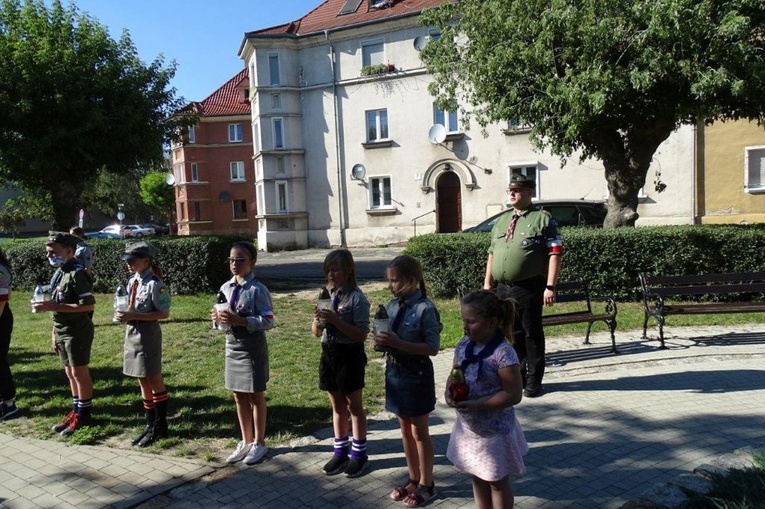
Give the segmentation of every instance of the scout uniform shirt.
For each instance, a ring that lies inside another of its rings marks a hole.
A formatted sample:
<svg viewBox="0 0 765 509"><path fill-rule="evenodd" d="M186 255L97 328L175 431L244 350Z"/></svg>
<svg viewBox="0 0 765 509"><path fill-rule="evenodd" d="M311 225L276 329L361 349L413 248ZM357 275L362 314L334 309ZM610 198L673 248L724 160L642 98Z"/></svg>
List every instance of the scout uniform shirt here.
<svg viewBox="0 0 765 509"><path fill-rule="evenodd" d="M402 300L405 308L403 317L395 332L401 340L412 343L426 343L437 351L440 349L440 334L443 328L438 311L433 303L422 295L421 290L417 290ZM399 311L402 299L392 299L387 306L388 317L396 317ZM413 355L405 352L393 351L397 355ZM396 318L390 318L392 324Z"/></svg>
<svg viewBox="0 0 765 509"><path fill-rule="evenodd" d="M491 232L491 243L488 251L492 256L491 274L494 281L506 283L520 281L534 277L546 277L549 255L562 252L562 241L558 232L557 223L548 212L532 206L523 211L510 210L498 219ZM518 218L511 238L507 237L508 228L515 214Z"/></svg>
<svg viewBox="0 0 765 509"><path fill-rule="evenodd" d="M343 286L343 288L331 290L332 301L334 310L342 321L352 325L364 331L365 335L369 332L369 325L370 305L368 300L358 287ZM331 324L327 324L326 328L322 331L321 343L328 344L339 344L346 345L359 343L357 341L351 340L341 333Z"/></svg>
<svg viewBox="0 0 765 509"><path fill-rule="evenodd" d="M270 293L262 283L255 279L254 273L249 273L239 285L234 277L222 285L220 290L225 296L232 310L240 316L245 317L247 321L246 328L233 326L228 334L233 334L237 338L244 334L268 330L274 328L275 320Z"/></svg>
<svg viewBox="0 0 765 509"><path fill-rule="evenodd" d="M130 306L131 310L140 313L147 313L155 311L166 312L170 310L171 299L169 291L165 283L158 278L154 273L151 267L147 267L144 271L139 274L133 274L128 282L128 291Z"/></svg>
<svg viewBox="0 0 765 509"><path fill-rule="evenodd" d="M52 299L55 303L89 305L95 304L95 299L92 293L92 278L85 272L84 268L76 259L72 258L54 273L50 286ZM88 312L65 313L57 312L53 312L53 319L55 323L70 322L89 316Z"/></svg>

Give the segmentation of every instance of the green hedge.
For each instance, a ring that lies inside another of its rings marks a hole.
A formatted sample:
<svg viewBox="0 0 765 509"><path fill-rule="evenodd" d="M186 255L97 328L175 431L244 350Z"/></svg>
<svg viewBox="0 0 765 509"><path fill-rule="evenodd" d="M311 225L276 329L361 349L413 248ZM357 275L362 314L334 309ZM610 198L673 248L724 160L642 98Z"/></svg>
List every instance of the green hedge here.
<svg viewBox="0 0 765 509"><path fill-rule="evenodd" d="M164 274L164 279L174 294L182 295L215 292L230 275L229 267L225 260L228 256L231 244L237 241L254 241L250 236L215 236L169 237L165 236L146 239L156 247L158 252L157 260ZM14 289L32 291L36 284L49 281L53 273L45 255L44 240L5 242L3 247L13 267ZM104 239L95 239L87 241L94 253L93 273L95 277L94 291L100 293L112 293L119 284L127 281L128 273L121 256L124 252L126 244L136 240Z"/></svg>
<svg viewBox="0 0 765 509"><path fill-rule="evenodd" d="M697 226L663 226L613 229L563 228L564 254L560 281L585 280L595 295L610 295L621 301L638 301L641 297L638 276L641 272L656 275L720 273L762 271L765 267L765 225L740 226L701 225ZM424 266L428 286L435 296L452 297L480 288L484 278L489 234L427 234L410 239L405 252L418 258Z"/></svg>

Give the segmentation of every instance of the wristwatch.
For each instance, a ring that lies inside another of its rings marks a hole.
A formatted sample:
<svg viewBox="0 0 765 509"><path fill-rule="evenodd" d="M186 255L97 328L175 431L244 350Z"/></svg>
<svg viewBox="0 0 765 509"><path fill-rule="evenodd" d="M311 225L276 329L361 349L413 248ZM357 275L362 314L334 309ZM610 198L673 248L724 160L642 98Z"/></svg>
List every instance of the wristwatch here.
<svg viewBox="0 0 765 509"><path fill-rule="evenodd" d="M546 289L551 291L555 291L556 290L556 286L554 285L546 285Z"/></svg>

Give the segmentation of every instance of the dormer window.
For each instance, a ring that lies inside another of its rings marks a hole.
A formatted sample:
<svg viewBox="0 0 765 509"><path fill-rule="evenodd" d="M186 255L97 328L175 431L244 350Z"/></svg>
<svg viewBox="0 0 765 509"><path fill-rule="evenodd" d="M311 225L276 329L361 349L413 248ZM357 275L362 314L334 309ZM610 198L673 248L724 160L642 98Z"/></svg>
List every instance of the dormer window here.
<svg viewBox="0 0 765 509"><path fill-rule="evenodd" d="M342 15L349 14L356 12L362 1L363 0L347 0L343 6L338 14L338 15Z"/></svg>

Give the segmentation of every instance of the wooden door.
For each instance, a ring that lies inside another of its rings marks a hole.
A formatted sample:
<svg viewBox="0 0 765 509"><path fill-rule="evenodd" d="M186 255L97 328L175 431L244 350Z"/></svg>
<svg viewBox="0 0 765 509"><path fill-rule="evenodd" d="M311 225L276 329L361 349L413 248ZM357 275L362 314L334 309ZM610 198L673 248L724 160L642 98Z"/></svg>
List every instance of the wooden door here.
<svg viewBox="0 0 765 509"><path fill-rule="evenodd" d="M460 231L462 222L461 211L461 203L460 178L452 171L446 171L439 176L436 187L437 191L437 229L439 233L452 233Z"/></svg>

